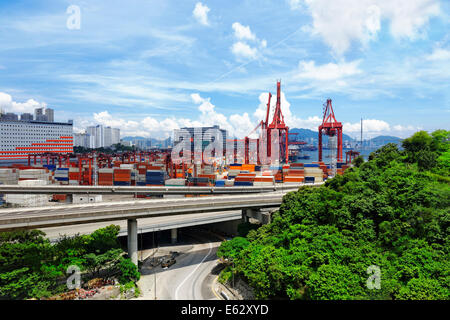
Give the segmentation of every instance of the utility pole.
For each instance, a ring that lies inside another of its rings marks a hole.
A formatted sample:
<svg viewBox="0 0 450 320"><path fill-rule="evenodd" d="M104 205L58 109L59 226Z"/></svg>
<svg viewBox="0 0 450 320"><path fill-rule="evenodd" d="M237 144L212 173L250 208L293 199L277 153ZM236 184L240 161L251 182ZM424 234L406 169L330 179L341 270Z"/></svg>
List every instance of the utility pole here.
<svg viewBox="0 0 450 320"><path fill-rule="evenodd" d="M143 232L141 227L141 259L139 260L143 261L143 238L142 240Z"/></svg>
<svg viewBox="0 0 450 320"><path fill-rule="evenodd" d="M154 300L157 300L156 285L156 270L154 270ZM153 229L153 245L155 246L155 229ZM156 248L156 246L154 249L153 259L154 259L155 262ZM156 269L156 266L155 267Z"/></svg>

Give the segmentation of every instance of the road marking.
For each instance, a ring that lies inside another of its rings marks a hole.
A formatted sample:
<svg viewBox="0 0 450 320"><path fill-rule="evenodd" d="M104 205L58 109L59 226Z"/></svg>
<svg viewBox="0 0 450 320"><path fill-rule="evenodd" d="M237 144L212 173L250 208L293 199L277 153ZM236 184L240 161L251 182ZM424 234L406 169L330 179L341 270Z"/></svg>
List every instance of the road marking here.
<svg viewBox="0 0 450 320"><path fill-rule="evenodd" d="M213 247L211 242L209 242L209 251L208 253L197 266L183 281L177 288L175 292L175 300L179 300L178 298L178 294L179 290L184 283L194 274L201 265L204 262L211 252Z"/></svg>
<svg viewBox="0 0 450 320"><path fill-rule="evenodd" d="M216 292L215 287L217 279L218 281L219 276L219 274L214 280L211 288L214 294L218 300L223 300Z"/></svg>

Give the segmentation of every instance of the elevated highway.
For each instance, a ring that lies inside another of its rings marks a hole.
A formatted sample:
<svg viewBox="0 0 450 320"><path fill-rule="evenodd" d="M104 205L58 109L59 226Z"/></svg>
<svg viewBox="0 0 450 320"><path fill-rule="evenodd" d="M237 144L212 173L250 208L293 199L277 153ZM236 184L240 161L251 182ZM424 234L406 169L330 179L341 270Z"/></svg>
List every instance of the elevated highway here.
<svg viewBox="0 0 450 320"><path fill-rule="evenodd" d="M17 185L0 185L0 194L96 194L126 194L131 195L136 194L159 195L177 195L194 194L198 195L217 194L242 194L261 193L279 191L290 191L298 189L301 185L288 185L278 184L273 186L238 187L191 187L153 186L149 187L145 186L69 186L57 185L35 186L26 187Z"/></svg>
<svg viewBox="0 0 450 320"><path fill-rule="evenodd" d="M191 220L191 225L200 224L212 216L205 213L233 211L238 210L244 212L266 208L271 208L280 206L283 196L288 192L296 189L300 186L293 186L293 188L255 194L237 195L223 195L176 199L139 200L115 202L96 203L76 205L63 205L33 208L0 209L0 232L5 231L57 227L112 221L127 220L128 246L129 254L133 262L137 264L137 236L138 232L137 219L178 216L169 223L173 230L186 224L186 217L204 213L204 217L197 215L197 222ZM318 183L310 186L319 186L324 183ZM228 218L236 219L236 216Z"/></svg>
<svg viewBox="0 0 450 320"><path fill-rule="evenodd" d="M44 207L0 209L0 231L6 231L61 226L99 222L148 218L174 215L249 209L255 209L280 206L283 195L287 192L273 192L269 193L246 195L232 195L188 198L178 199L164 199L140 200L71 205L61 205Z"/></svg>
<svg viewBox="0 0 450 320"><path fill-rule="evenodd" d="M200 213L173 215L139 219L138 228L138 234L152 232L177 229L182 228L210 224L232 221L242 220L242 210L234 210L232 211L227 211ZM120 227L119 236L127 236L128 233L126 220L119 220L121 221L107 222L109 221L92 223L80 225L76 228L72 225L53 227L39 228L46 233L46 237L52 241L56 241L63 235L70 236L74 236L78 234L90 234L99 229L107 226L113 223Z"/></svg>

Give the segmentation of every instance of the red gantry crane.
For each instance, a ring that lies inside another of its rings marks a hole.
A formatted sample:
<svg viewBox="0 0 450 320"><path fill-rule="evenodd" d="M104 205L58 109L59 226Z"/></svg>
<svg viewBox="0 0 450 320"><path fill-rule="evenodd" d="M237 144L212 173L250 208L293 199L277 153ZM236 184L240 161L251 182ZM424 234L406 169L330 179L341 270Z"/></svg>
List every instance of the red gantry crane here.
<svg viewBox="0 0 450 320"><path fill-rule="evenodd" d="M288 148L289 142L289 129L286 125L284 121L284 117L281 110L281 82L277 80L277 101L272 121L269 125L270 102L271 102L272 95L270 92L269 94L265 121L261 120L257 127L252 131L250 135L251 135L259 129L266 131L267 135L267 157L271 157L272 150L271 149L271 138L272 130L278 130L279 135L280 151L280 163L284 162L288 163L289 159L289 152ZM248 163L249 159L249 144L250 138L246 136L245 141L245 162ZM259 153L259 140L257 140L257 147Z"/></svg>
<svg viewBox="0 0 450 320"><path fill-rule="evenodd" d="M327 98L327 102L325 106L322 125L319 126L319 157L318 161L321 162L322 160L322 134L332 137L337 136L337 161L342 163L343 159L343 138L342 133L343 127L342 123L336 120L332 106L332 100Z"/></svg>

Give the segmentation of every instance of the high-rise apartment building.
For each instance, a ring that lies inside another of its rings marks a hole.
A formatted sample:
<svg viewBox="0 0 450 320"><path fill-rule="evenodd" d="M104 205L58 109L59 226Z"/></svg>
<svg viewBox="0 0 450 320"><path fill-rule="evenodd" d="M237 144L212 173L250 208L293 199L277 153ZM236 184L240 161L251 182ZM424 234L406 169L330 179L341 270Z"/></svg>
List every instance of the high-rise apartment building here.
<svg viewBox="0 0 450 320"><path fill-rule="evenodd" d="M29 113L23 113L20 118L21 121L33 121L33 115Z"/></svg>
<svg viewBox="0 0 450 320"><path fill-rule="evenodd" d="M7 113L1 116L3 117L0 119L5 120L18 121L18 115L13 113Z"/></svg>
<svg viewBox="0 0 450 320"><path fill-rule="evenodd" d="M182 132L186 130L189 134L191 139L191 151L194 151L194 139L196 132L200 136L203 142L202 145L202 152L209 145L214 138L212 137L210 132L214 130L219 130L222 134L223 146L223 150L226 150L227 130L221 129L217 125L212 127L187 127L179 129L174 130L174 146L182 141Z"/></svg>
<svg viewBox="0 0 450 320"><path fill-rule="evenodd" d="M49 108L47 108L46 107L45 112L46 121L50 122L54 122L54 110Z"/></svg>
<svg viewBox="0 0 450 320"><path fill-rule="evenodd" d="M44 112L44 108L36 108L34 111L34 120L37 121L46 121L46 118Z"/></svg>
<svg viewBox="0 0 450 320"><path fill-rule="evenodd" d="M85 132L83 133L75 133L74 136L74 146L78 146L86 148L94 148L95 146L95 137Z"/></svg>
<svg viewBox="0 0 450 320"><path fill-rule="evenodd" d="M91 126L86 128L86 133L93 137L94 142L94 146L91 148L111 147L111 146L120 142L120 129L108 127L104 127L103 125L98 125L96 126Z"/></svg>

